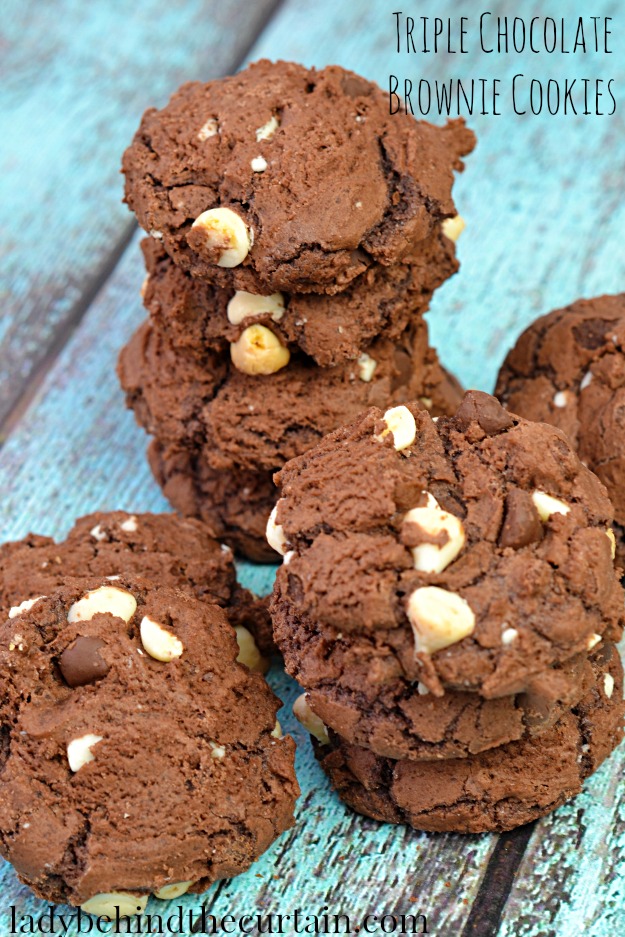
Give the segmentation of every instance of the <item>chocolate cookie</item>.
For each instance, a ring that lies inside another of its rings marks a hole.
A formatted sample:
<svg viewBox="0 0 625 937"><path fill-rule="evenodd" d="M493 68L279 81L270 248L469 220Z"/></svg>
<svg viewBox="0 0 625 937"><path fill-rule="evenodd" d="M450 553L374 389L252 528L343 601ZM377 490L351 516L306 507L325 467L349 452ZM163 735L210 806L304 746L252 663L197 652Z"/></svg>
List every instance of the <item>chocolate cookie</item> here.
<svg viewBox="0 0 625 937"><path fill-rule="evenodd" d="M186 274L170 260L159 241L149 238L141 242L148 274L143 292L145 305L162 332L167 330L173 346L192 353L204 348L227 348L224 339L232 343L238 340L244 328L254 323L266 324L291 351L299 348L322 367L334 366L348 359L356 359L377 336L397 340L408 325L426 311L434 290L458 269L453 242L443 235L440 226L414 253L391 267L374 264L342 293L332 296L321 294L275 294L265 297L221 287Z"/></svg>
<svg viewBox="0 0 625 937"><path fill-rule="evenodd" d="M464 759L435 762L397 761L381 758L366 749L349 744L332 735L328 745L313 742L317 757L340 797L354 810L378 820L409 825L421 830L471 833L504 831L522 825L548 813L580 792L584 780L595 771L621 741L623 734L622 666L615 647L607 645L603 654L592 661L596 679L593 687L578 705L538 739L525 739Z"/></svg>
<svg viewBox="0 0 625 937"><path fill-rule="evenodd" d="M520 739L540 735L550 728L584 695L593 678L586 654L581 654L534 677L525 692L494 699L485 699L475 692L448 691L436 697L422 684L415 685L402 668L402 655L409 657L414 647L413 640L401 651L395 641L385 645L385 634L354 635L315 622L297 611L288 595L288 565L279 571L272 605L275 639L284 652L286 670L306 691L307 702L316 715L345 741L367 748L381 756L396 759L434 760L466 757Z"/></svg>
<svg viewBox="0 0 625 937"><path fill-rule="evenodd" d="M261 651L271 653L273 642L266 600L259 599L238 585L231 549L216 540L210 529L198 521L165 514L132 514L116 511L91 514L77 520L64 541L57 543L52 538L31 534L22 540L0 545L0 617L6 616L10 607L35 596L48 593L68 579L88 579L98 576L135 575L160 585L180 589L206 602L223 607L234 627L244 627L254 634Z"/></svg>
<svg viewBox="0 0 625 937"><path fill-rule="evenodd" d="M185 83L162 110L149 109L123 159L126 200L142 227L161 242L174 261L193 276L252 293L295 292L339 292L373 263L394 264L427 240L442 220L456 214L451 195L454 171L463 169L461 158L473 149L474 137L461 120L450 121L443 129L402 114L389 116L387 96L375 85L334 65L319 71L294 64L262 60L234 76L205 84Z"/></svg>
<svg viewBox="0 0 625 937"><path fill-rule="evenodd" d="M289 459L303 452L336 427L350 420L368 406L415 399L435 414L452 412L462 396L457 383L441 367L434 350L428 346L427 326L421 319L395 343L381 338L368 347L367 361L348 362L333 368L321 369L303 355L292 355L287 366L270 375L245 374L225 359L214 373L212 356L174 352L167 334L148 322L144 323L120 355L119 375L129 403L141 424L162 443L202 449L202 456L211 468L273 472Z"/></svg>
<svg viewBox="0 0 625 937"><path fill-rule="evenodd" d="M0 629L0 731L3 741L0 757L0 850L25 882L44 900L79 905L92 913L105 914L117 903L128 913L143 909L150 893L163 898L204 891L214 880L244 871L292 821L298 789L293 766L294 744L276 729L276 712L280 704L262 677L236 662L238 647L223 610L174 590L123 576L119 580L95 579L86 587L71 583L13 610Z"/></svg>
<svg viewBox="0 0 625 937"><path fill-rule="evenodd" d="M488 699L526 692L538 675L605 639L618 640L622 632L623 594L613 563L612 508L602 483L581 463L560 430L509 414L492 396L469 391L454 417L435 420L415 406L371 410L352 424L331 434L313 449L287 464L276 478L283 491L267 533L286 555L280 575L281 605L275 611L282 618L285 603L311 621L349 635L350 645L366 659L379 652L380 667L371 662L371 680L382 689L386 672L423 685L436 696L446 690L476 691ZM290 635L277 621L278 644L288 657Z"/></svg>
<svg viewBox="0 0 625 937"><path fill-rule="evenodd" d="M621 417L625 396L625 294L579 301L537 319L519 338L515 346L508 354L498 376L496 394L508 408L527 418L552 424L565 432L582 460L605 484L614 506L619 564L625 566L625 433Z"/></svg>

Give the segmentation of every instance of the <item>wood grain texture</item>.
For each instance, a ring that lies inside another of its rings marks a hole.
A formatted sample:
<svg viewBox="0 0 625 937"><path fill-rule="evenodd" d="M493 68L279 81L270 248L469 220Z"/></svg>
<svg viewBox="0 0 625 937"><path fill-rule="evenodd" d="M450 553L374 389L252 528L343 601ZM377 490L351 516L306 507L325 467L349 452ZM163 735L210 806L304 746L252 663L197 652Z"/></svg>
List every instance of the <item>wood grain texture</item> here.
<svg viewBox="0 0 625 937"><path fill-rule="evenodd" d="M5 292L0 327L0 393L11 395L81 299L91 272L105 265L111 243L127 223L117 199L119 155L145 104L162 101L182 77L204 77L222 70L222 49L252 31L260 4L247 4L231 37L226 23L235 23L233 0L219 4L217 27L201 14L209 4L160 5L154 0L142 4L128 38L108 35L105 25L121 8L101 2L88 6L66 0L46 8L18 52L22 77L8 82L11 133L18 133L23 158L18 165L0 156L1 178L9 173L14 190L2 201L13 221L5 239ZM456 200L468 226L460 243L461 273L437 293L429 319L444 361L469 385L490 389L503 354L519 332L534 316L577 297L623 289L625 267L620 240L625 214L622 196L625 148L621 111L614 118L478 117L471 120L480 142L456 188ZM166 507L144 461L145 438L124 410L112 370L117 350L143 316L136 291L143 277L135 239L56 361L0 455L0 538L18 537L30 529L61 536L79 514L96 509L160 510ZM455 937L462 932L496 842L495 837L432 836L378 825L350 814L335 800L288 711L280 718L299 740L298 769L303 791L296 829L282 838L250 872L207 893L206 907L216 913L262 908L287 913L297 907L314 914L326 903L334 913L427 912L431 933ZM620 752L587 784L583 795L536 826L498 928L501 935L618 934L625 928L620 876L624 839L621 782L624 755ZM572 61L572 57L396 56L391 6L382 0L356 5L321 0L313 6L289 0L265 30L249 55L291 58L319 66L335 60L386 84L389 72L413 77L498 76L506 84L513 74L614 76L620 89L625 86L623 37L615 30L613 56ZM124 119L78 109L62 132L42 117L61 114L59 100L73 101L72 85L62 73L64 59L77 65L71 82L92 82L89 100L112 95ZM0 871L4 899L0 911L0 933L8 933L7 905L17 903L22 914L41 908L5 864ZM241 578L259 592L269 590L273 569L241 564ZM443 16L458 13L458 5L448 0L409 12ZM77 119L106 139L95 149L86 136L68 137ZM10 50L28 18L17 10L5 32ZM277 669L271 679L282 698L289 701L297 691ZM550 15L579 15L572 0L552 3ZM152 49L135 50L139 29L152 30ZM45 149L32 142L32 126L48 127ZM594 7L593 15L618 15L617 1ZM47 203L46 224L31 209L36 200ZM154 48L169 50L154 70ZM514 15L503 0L488 9ZM191 30L178 18L195 9ZM149 10L160 11L161 23L146 22ZM39 73L41 61L50 66L44 82ZM489 878L485 900L497 884ZM36 60L32 48L48 50Z"/></svg>
<svg viewBox="0 0 625 937"><path fill-rule="evenodd" d="M207 79L235 69L261 24L277 4L275 0L185 0L174 4L147 0L135 5L105 0L40 3L35 0L8 0L2 6L0 73L3 91L0 112L0 203L3 211L0 336L0 425L15 404L34 370L80 316L107 271L107 260L133 228L132 218L121 202L122 186L119 170L121 156L148 105L162 105L180 82L191 77Z"/></svg>

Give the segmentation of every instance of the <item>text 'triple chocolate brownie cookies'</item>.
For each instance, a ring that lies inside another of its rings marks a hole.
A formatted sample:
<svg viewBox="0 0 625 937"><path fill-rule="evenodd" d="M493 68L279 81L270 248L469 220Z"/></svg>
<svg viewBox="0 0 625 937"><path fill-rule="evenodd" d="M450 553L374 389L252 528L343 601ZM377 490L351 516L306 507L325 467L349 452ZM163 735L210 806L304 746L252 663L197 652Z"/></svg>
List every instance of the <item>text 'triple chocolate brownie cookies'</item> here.
<svg viewBox="0 0 625 937"><path fill-rule="evenodd" d="M418 245L428 240L443 220L456 214L451 195L454 171L462 168L461 158L472 150L475 138L459 119L441 129L405 116L389 116L387 96L374 84L334 65L319 71L291 63L260 61L234 76L205 84L186 83L162 110L149 109L123 159L126 201L145 230L160 240L176 264L194 276L251 293L271 294L276 291L338 293L373 264L396 264Z"/></svg>
<svg viewBox="0 0 625 937"><path fill-rule="evenodd" d="M582 460L605 484L614 506L618 562L625 566L625 428L622 415L625 404L625 293L579 301L537 319L519 338L515 346L508 354L499 374L495 393L509 409L527 418L552 424L565 432Z"/></svg>
<svg viewBox="0 0 625 937"><path fill-rule="evenodd" d="M50 902L68 902L96 915L144 911L150 893L162 899L205 890L213 881L245 870L292 822L298 788L293 769L294 747L291 738L282 738L275 718L279 702L261 676L236 662L239 648L223 610L178 591L124 575L80 584L70 581L48 594L13 607L0 633L0 851L37 895Z"/></svg>
<svg viewBox="0 0 625 937"><path fill-rule="evenodd" d="M273 604L274 634L292 672L299 672L310 645L321 647L320 658L330 658L343 641L359 659L369 696L387 694L396 706L422 688L440 697L446 691L478 693L487 700L530 691L535 679L559 664L605 640L618 640L622 630L623 594L613 562L612 508L602 483L582 464L560 430L514 416L488 395L470 391L454 417L436 419L412 406L370 411L350 425L329 435L315 448L287 464L278 477L282 495L268 526L268 537L284 553ZM292 632L290 614L304 616L303 625Z"/></svg>

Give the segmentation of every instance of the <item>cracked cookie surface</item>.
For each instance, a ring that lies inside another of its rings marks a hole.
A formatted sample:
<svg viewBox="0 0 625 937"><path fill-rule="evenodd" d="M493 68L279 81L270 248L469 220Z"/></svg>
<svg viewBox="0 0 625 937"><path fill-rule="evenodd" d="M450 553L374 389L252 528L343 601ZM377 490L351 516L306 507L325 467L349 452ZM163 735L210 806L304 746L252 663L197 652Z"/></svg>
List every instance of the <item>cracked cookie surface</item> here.
<svg viewBox="0 0 625 937"><path fill-rule="evenodd" d="M379 666L370 668L369 685L375 689L400 673L405 681L420 682L437 696L447 690L479 692L486 699L522 693L550 668L604 640L618 640L622 631L623 593L612 558L612 508L603 485L581 462L559 430L511 415L487 394L468 392L454 417L435 420L415 407L400 408L404 425L389 429L398 414L373 409L352 424L332 433L313 449L287 464L277 477L282 492L275 519L285 543L286 561L279 572L281 607L273 610L282 618L285 603L309 619L346 636L351 647L367 658L380 645ZM284 654L290 654L288 629L278 639Z"/></svg>
<svg viewBox="0 0 625 937"><path fill-rule="evenodd" d="M614 506L617 538L617 553L620 566L625 564L625 428L622 415L625 404L625 293L581 300L539 318L524 331L506 357L498 376L495 394L511 410L527 418L556 426L568 436L583 461L605 484Z"/></svg>
<svg viewBox="0 0 625 937"><path fill-rule="evenodd" d="M404 114L389 116L387 96L375 85L334 65L318 71L294 64L261 60L236 75L205 84L191 83L182 86L162 110L149 109L123 159L126 201L145 230L158 238L176 263L196 277L255 293L290 292L339 292L373 263L394 264L425 240L442 220L456 214L451 195L454 171L462 170L462 158L474 147L474 136L459 119L439 128ZM235 266L223 267L223 232L206 240L206 229L192 223L214 208L234 211L238 237L246 242Z"/></svg>
<svg viewBox="0 0 625 937"><path fill-rule="evenodd" d="M548 813L580 792L584 780L597 769L619 743L623 735L622 665L616 647L607 644L591 661L594 674L593 684L581 701L540 738L518 741L468 758L436 762L396 761L379 757L366 749L347 743L332 734L329 746L313 742L317 757L340 797L354 810L381 821L407 824L421 830L470 833L503 831L522 825Z"/></svg>
<svg viewBox="0 0 625 937"><path fill-rule="evenodd" d="M82 904L101 893L129 893L137 898L178 882L199 893L212 882L245 870L291 822L298 789L293 767L294 743L275 732L278 701L262 677L237 663L238 646L223 610L177 591L123 576L118 580L92 578L90 584L71 582L18 609L0 626L0 843L3 856L13 864L21 878L44 900Z"/></svg>

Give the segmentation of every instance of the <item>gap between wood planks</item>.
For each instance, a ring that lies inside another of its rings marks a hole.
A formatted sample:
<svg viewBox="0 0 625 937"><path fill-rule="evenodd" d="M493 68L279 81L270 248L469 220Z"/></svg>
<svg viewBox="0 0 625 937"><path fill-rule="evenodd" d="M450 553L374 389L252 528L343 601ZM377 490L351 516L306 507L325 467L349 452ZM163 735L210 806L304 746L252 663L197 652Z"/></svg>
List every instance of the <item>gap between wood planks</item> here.
<svg viewBox="0 0 625 937"><path fill-rule="evenodd" d="M92 303L113 273L138 228L136 223L129 220L110 253L97 271L83 294L74 306L62 328L45 353L43 358L33 369L26 382L22 391L0 424L0 449L18 425L56 361L87 313ZM283 5L286 0L274 0L259 23L257 31L249 40L233 65L231 71L236 72L244 65L254 45Z"/></svg>
<svg viewBox="0 0 625 937"><path fill-rule="evenodd" d="M495 937L498 931L504 908L526 849L536 824L532 823L500 835L489 861L477 894L473 902L470 913L460 937Z"/></svg>

